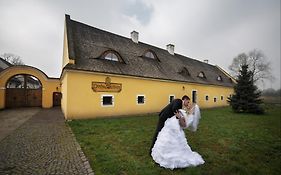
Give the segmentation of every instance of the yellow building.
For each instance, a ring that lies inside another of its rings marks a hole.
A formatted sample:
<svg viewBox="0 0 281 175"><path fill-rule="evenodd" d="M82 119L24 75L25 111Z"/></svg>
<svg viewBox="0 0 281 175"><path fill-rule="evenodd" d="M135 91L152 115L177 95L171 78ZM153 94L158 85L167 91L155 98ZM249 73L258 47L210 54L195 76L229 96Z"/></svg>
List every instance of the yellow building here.
<svg viewBox="0 0 281 175"><path fill-rule="evenodd" d="M174 45L168 44L166 50L153 46L138 41L138 33L134 31L131 34L131 39L95 28L73 20L66 14L65 23L63 65L62 73L60 78L62 97L61 106L66 119L72 119L91 118L107 116L115 116L158 112L174 98L180 98L184 95L191 97L192 101L197 103L203 108L222 106L227 106L227 98L233 91L234 80L224 71L219 67L174 53Z"/></svg>
<svg viewBox="0 0 281 175"><path fill-rule="evenodd" d="M14 66L10 64L1 58L0 59L0 109L8 108L21 107L38 107L49 108L55 106L59 106L61 101L60 84L60 80L57 78L49 78L45 73L38 69L33 67L24 65L20 66Z"/></svg>

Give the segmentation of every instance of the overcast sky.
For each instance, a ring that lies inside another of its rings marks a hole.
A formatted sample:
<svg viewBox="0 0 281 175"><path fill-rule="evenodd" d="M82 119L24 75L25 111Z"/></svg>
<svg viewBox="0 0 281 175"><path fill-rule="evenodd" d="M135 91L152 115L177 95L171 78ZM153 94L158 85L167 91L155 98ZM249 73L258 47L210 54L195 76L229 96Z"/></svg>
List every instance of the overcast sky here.
<svg viewBox="0 0 281 175"><path fill-rule="evenodd" d="M63 47L64 15L69 14L71 18L80 22L108 31L124 36L130 37L130 32L134 30L139 31L139 41L147 43L165 49L166 45L170 43L175 44L175 52L187 56L200 60L208 59L211 64L218 65L227 71L234 57L243 52L247 53L255 48L263 51L272 65L272 71L277 80L272 83L267 82L265 86L261 86L261 88L280 88L280 0L167 0L75 0L0 0L0 56L4 53L12 53L20 56L25 64L33 66L43 70L49 77L59 77L61 72Z"/></svg>

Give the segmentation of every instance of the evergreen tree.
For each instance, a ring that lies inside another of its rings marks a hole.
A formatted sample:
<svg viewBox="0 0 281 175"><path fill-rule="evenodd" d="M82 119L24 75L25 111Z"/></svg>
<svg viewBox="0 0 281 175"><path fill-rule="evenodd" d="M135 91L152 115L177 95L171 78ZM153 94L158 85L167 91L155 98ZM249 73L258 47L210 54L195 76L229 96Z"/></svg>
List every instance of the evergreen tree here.
<svg viewBox="0 0 281 175"><path fill-rule="evenodd" d="M260 99L261 93L254 84L252 73L252 72L248 70L248 65L242 65L241 69L242 68L239 72L237 83L234 87L234 94L230 97L228 98L228 102L229 102L234 112L251 113L259 114L263 114L264 112L260 105L262 102L261 97Z"/></svg>

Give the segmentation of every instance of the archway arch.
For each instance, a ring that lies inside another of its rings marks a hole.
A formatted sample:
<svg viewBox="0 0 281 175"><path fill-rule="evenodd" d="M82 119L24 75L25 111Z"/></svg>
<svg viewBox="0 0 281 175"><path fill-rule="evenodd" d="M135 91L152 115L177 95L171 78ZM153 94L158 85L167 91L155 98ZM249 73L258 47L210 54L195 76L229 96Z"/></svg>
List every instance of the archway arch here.
<svg viewBox="0 0 281 175"><path fill-rule="evenodd" d="M17 74L8 79L6 83L5 104L6 108L21 107L41 107L42 105L42 84L38 78L32 75L26 74Z"/></svg>
<svg viewBox="0 0 281 175"><path fill-rule="evenodd" d="M48 108L53 106L53 92L60 92L60 80L57 78L49 78L45 73L38 69L33 67L24 65L25 66L12 66L0 72L0 109L7 107L13 107L9 104L17 101L12 102L14 97L19 99L20 95L16 96L10 95L17 91L22 91L18 93L24 94L22 100L27 100L27 102L20 102L14 107L20 106L41 106L44 108ZM23 89L19 90L21 88L15 86L15 82L10 81L19 81L20 78L23 81L21 82ZM12 88L14 92L10 93ZM25 105L18 105L23 104Z"/></svg>

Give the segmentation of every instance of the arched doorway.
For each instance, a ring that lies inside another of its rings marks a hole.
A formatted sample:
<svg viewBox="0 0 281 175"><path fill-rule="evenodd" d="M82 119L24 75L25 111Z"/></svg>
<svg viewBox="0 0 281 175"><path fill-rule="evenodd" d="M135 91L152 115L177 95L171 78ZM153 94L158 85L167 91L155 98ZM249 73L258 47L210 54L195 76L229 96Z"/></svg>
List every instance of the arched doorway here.
<svg viewBox="0 0 281 175"><path fill-rule="evenodd" d="M26 74L18 74L20 75L15 75L8 80L6 84L6 96L5 100L6 108L21 107L35 107L42 106L42 85L38 78L34 76Z"/></svg>

